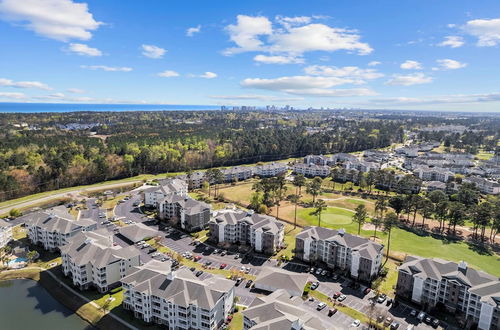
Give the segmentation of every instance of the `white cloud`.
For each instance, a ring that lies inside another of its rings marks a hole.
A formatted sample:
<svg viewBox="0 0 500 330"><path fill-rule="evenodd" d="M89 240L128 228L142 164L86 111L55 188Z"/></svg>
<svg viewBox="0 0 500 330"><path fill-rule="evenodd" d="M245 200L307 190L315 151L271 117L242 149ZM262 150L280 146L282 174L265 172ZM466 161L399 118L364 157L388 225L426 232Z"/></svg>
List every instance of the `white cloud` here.
<svg viewBox="0 0 500 330"><path fill-rule="evenodd" d="M229 48L224 51L225 56L245 52L254 51L267 52L273 55L285 55L296 57L301 55L306 52L315 51L321 51L332 52L340 50L345 50L358 53L360 55L365 55L371 53L372 49L367 43L360 42L360 35L356 32L358 31L332 27L322 24L310 23L311 19L307 17L277 17L278 23L282 25L282 28L273 29L272 23L267 17L261 16L254 17L242 15L237 15L237 24L227 26L226 29L230 36L230 40L234 42L237 47ZM265 41L263 37L267 37Z"/></svg>
<svg viewBox="0 0 500 330"><path fill-rule="evenodd" d="M263 43L258 37L262 35L270 35L272 32L272 24L267 17L260 16L254 17L243 15L237 15L237 25L228 25L226 28L230 36L230 40L234 42L238 47L226 49L224 54L229 55L250 51L260 51L263 47Z"/></svg>
<svg viewBox="0 0 500 330"><path fill-rule="evenodd" d="M91 65L89 66L85 65L81 65L81 68L85 69L94 70L100 70L112 72L129 72L133 70L132 68L128 67L112 67L104 65Z"/></svg>
<svg viewBox="0 0 500 330"><path fill-rule="evenodd" d="M89 11L86 3L78 3L71 0L2 0L0 3L0 17L4 20L18 24L42 36L62 41L68 41L72 39L89 40L92 36L91 32L97 29L102 23L95 20Z"/></svg>
<svg viewBox="0 0 500 330"><path fill-rule="evenodd" d="M470 35L474 36L478 38L477 46L484 47L488 47L495 46L500 43L500 17L495 19L481 19L471 20L467 22L463 27L462 25L462 30Z"/></svg>
<svg viewBox="0 0 500 330"><path fill-rule="evenodd" d="M287 102L303 100L303 98L293 97L281 97L266 95L249 94L246 94L242 95L213 95L208 97L213 99L230 100L256 100L260 101L279 102Z"/></svg>
<svg viewBox="0 0 500 330"><path fill-rule="evenodd" d="M37 81L20 81L16 82L12 80L3 78L0 78L0 86L18 88L33 88L45 90L52 90L52 88L45 84Z"/></svg>
<svg viewBox="0 0 500 330"><path fill-rule="evenodd" d="M210 72L206 72L203 74L198 76L201 78L210 79L216 78L218 75L216 73Z"/></svg>
<svg viewBox="0 0 500 330"><path fill-rule="evenodd" d="M175 71L171 70L166 70L157 74L160 77L178 77L179 75L180 74Z"/></svg>
<svg viewBox="0 0 500 330"><path fill-rule="evenodd" d="M201 25L199 25L195 27L191 27L186 30L186 35L190 37L192 37L195 33L199 33L201 30Z"/></svg>
<svg viewBox="0 0 500 330"><path fill-rule="evenodd" d="M454 104L472 103L493 102L500 102L500 92L493 92L495 93L473 94L458 94L454 95L434 96L416 98L408 97L377 98L377 99L370 100L370 104L395 105L411 105L434 104L448 104L446 103Z"/></svg>
<svg viewBox="0 0 500 330"><path fill-rule="evenodd" d="M70 88L66 90L70 93L77 94L82 94L86 92L85 90L77 88Z"/></svg>
<svg viewBox="0 0 500 330"><path fill-rule="evenodd" d="M457 48L463 46L465 43L463 37L459 36L447 36L446 35L445 40L438 44L438 46L445 47L449 46L449 47L453 48Z"/></svg>
<svg viewBox="0 0 500 330"><path fill-rule="evenodd" d="M161 59L167 51L164 49L160 47L153 45L146 45L144 44L141 46L143 51L142 52L143 55L149 58L156 59Z"/></svg>
<svg viewBox="0 0 500 330"><path fill-rule="evenodd" d="M418 61L410 60L406 60L405 62L400 65L401 70L402 69L409 70L418 70L422 69L422 65Z"/></svg>
<svg viewBox="0 0 500 330"><path fill-rule="evenodd" d="M27 96L23 93L13 92L0 92L0 98L14 99L18 100L21 99L25 99L26 97Z"/></svg>
<svg viewBox="0 0 500 330"><path fill-rule="evenodd" d="M298 57L289 56L273 55L269 56L260 54L254 57L254 61L261 63L268 64L282 64L299 63L303 63L304 61L302 58Z"/></svg>
<svg viewBox="0 0 500 330"><path fill-rule="evenodd" d="M416 74L402 75L393 75L393 78L386 82L387 85L396 85L407 86L421 84L431 83L433 80L433 78L425 75L426 74L420 73L414 73Z"/></svg>
<svg viewBox="0 0 500 330"><path fill-rule="evenodd" d="M376 66L381 64L381 62L377 61L372 61L368 63L368 66Z"/></svg>
<svg viewBox="0 0 500 330"><path fill-rule="evenodd" d="M355 83L359 84L364 83L364 80L371 80L383 77L385 75L374 69L362 69L358 67L354 66L339 67L331 66L327 66L313 65L305 68L304 72L309 75L319 76L334 77L342 77L352 79Z"/></svg>
<svg viewBox="0 0 500 330"><path fill-rule="evenodd" d="M369 89L365 88L349 89L329 89L332 87L345 84L356 83L356 81L351 79L336 77L302 76L290 76L286 77L281 77L272 79L250 78L245 79L240 83L242 87L259 89L284 92L290 94L298 95L321 96L350 96L375 95L375 93Z"/></svg>
<svg viewBox="0 0 500 330"><path fill-rule="evenodd" d="M93 57L102 56L102 52L99 49L90 47L87 45L79 43L70 43L67 49L68 51L84 56L89 56Z"/></svg>
<svg viewBox="0 0 500 330"><path fill-rule="evenodd" d="M458 61L450 59L441 59L436 61L439 65L442 70L453 70L463 68L467 66L467 64L466 63L462 63ZM433 68L436 69L438 68Z"/></svg>

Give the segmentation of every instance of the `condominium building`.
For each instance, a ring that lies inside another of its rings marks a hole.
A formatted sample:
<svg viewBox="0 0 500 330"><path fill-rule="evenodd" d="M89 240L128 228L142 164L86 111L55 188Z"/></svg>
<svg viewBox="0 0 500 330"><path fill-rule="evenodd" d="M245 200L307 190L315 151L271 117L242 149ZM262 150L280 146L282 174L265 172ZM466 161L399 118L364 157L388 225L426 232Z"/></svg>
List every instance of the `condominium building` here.
<svg viewBox="0 0 500 330"><path fill-rule="evenodd" d="M6 246L9 242L13 240L13 236L12 227L8 222L2 219L0 219L0 249Z"/></svg>
<svg viewBox="0 0 500 330"><path fill-rule="evenodd" d="M454 173L448 170L443 168L423 166L419 166L414 170L414 174L422 180L425 181L433 181L448 182L450 178L454 178Z"/></svg>
<svg viewBox="0 0 500 330"><path fill-rule="evenodd" d="M71 277L74 285L78 287L82 290L87 289L92 286L97 288L99 292L105 292L119 284L120 279L131 273L132 269L140 264L140 251L134 246L129 246L124 248L113 244L113 235L105 229L101 229L93 232L82 232L70 239L69 242L61 247L62 267L64 275Z"/></svg>
<svg viewBox="0 0 500 330"><path fill-rule="evenodd" d="M347 170L354 170L365 173L366 172L375 171L380 169L380 164L379 164L375 162L371 162L362 160L359 160L355 159L357 160L347 161L343 164Z"/></svg>
<svg viewBox="0 0 500 330"><path fill-rule="evenodd" d="M189 177L185 174L176 176L177 179L185 181L190 189L198 189L202 187L204 182L207 181L206 174L206 172L202 171L199 171L191 173Z"/></svg>
<svg viewBox="0 0 500 330"><path fill-rule="evenodd" d="M336 153L331 156L332 162L333 164L346 162L347 161L352 161L357 159L355 155L344 153Z"/></svg>
<svg viewBox="0 0 500 330"><path fill-rule="evenodd" d="M318 155L309 155L305 157L304 158L304 164L311 164L325 166L323 165L328 165L332 164L332 158L328 156Z"/></svg>
<svg viewBox="0 0 500 330"><path fill-rule="evenodd" d="M238 166L234 167L221 170L222 173L224 177L224 182L233 182L246 180L252 177L254 172L254 167L244 166Z"/></svg>
<svg viewBox="0 0 500 330"><path fill-rule="evenodd" d="M500 194L500 183L492 180L484 179L486 178L474 177L468 177L463 179L463 182L475 184L475 185L482 193L487 194L494 194L492 195Z"/></svg>
<svg viewBox="0 0 500 330"><path fill-rule="evenodd" d="M464 319L464 328L476 327L483 330L500 329L500 280L496 277L469 267L465 262L456 263L436 258L430 259L413 256L408 256L405 261L398 269L398 279L396 289L397 296L410 300L426 310L431 310L441 304L449 313L456 313Z"/></svg>
<svg viewBox="0 0 500 330"><path fill-rule="evenodd" d="M150 207L156 207L158 202L167 196L172 194L182 196L187 196L188 190L188 186L186 182L176 178L171 179L165 179L159 181L159 186L155 187L145 190L144 195L144 202L145 206Z"/></svg>
<svg viewBox="0 0 500 330"><path fill-rule="evenodd" d="M283 163L273 163L269 164L259 165L255 167L255 175L262 177L272 177L282 175L286 173L288 169L287 165Z"/></svg>
<svg viewBox="0 0 500 330"><path fill-rule="evenodd" d="M237 209L225 209L217 212L209 223L209 227L211 235L211 239L218 243L222 243L226 242L231 244L236 243L249 245L256 251L271 254L278 250L283 245L284 235L284 224L273 217Z"/></svg>
<svg viewBox="0 0 500 330"><path fill-rule="evenodd" d="M211 205L200 201L195 200L187 196L183 196L171 194L163 198L163 200L159 201L158 206L159 215L160 219L177 221L180 227L188 231L195 231L204 229L210 220L211 212Z"/></svg>
<svg viewBox="0 0 500 330"><path fill-rule="evenodd" d="M325 177L329 175L330 173L330 167L325 165L308 164L302 163L298 163L300 164L295 164L293 168L294 173L299 174L301 174L308 177L314 177L318 176L321 177Z"/></svg>
<svg viewBox="0 0 500 330"><path fill-rule="evenodd" d="M27 217L26 225L28 229L28 237L33 244L41 244L45 250L54 250L68 243L70 238L83 231L91 231L97 229L97 223L90 219L84 219L74 220L63 218L54 214L46 212L38 212L32 214Z"/></svg>
<svg viewBox="0 0 500 330"><path fill-rule="evenodd" d="M133 311L135 317L139 318L148 323L157 323L169 329L197 329L204 330L219 329L231 311L234 301L234 281L227 280L213 276L202 280L196 277L190 270L183 268L172 272L169 261L165 263L153 260L140 267L135 267L133 272L121 280L123 289L123 308Z"/></svg>
<svg viewBox="0 0 500 330"><path fill-rule="evenodd" d="M299 259L308 262L314 262L318 261L323 262L330 268L339 268L348 272L352 278L365 281L369 281L376 277L380 269L383 253L383 245L374 242L365 238L346 233L344 229L336 230L314 226L303 228L301 233L296 236L296 241L295 256Z"/></svg>
<svg viewBox="0 0 500 330"><path fill-rule="evenodd" d="M331 329L331 325L327 325L323 324L322 320L309 310L304 307L303 301L300 296L291 296L286 290L280 289L267 296L259 296L255 298L247 309L243 310L243 330L256 329L270 329L293 330L322 330Z"/></svg>

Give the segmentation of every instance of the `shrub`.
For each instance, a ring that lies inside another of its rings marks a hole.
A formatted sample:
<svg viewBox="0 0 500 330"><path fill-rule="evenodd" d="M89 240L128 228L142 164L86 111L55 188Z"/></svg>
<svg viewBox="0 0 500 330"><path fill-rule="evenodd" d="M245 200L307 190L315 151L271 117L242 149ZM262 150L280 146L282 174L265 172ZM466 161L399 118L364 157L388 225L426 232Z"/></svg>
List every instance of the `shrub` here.
<svg viewBox="0 0 500 330"><path fill-rule="evenodd" d="M21 216L22 214L23 213L19 210L15 208L14 208L10 210L9 215L12 217L16 217L14 218Z"/></svg>

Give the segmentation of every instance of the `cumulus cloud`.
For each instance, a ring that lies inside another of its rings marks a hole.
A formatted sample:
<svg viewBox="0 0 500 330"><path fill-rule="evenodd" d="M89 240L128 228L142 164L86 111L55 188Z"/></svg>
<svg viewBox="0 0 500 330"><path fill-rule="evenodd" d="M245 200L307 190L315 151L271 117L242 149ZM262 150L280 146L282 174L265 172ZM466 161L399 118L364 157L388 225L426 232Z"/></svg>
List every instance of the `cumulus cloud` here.
<svg viewBox="0 0 500 330"><path fill-rule="evenodd" d="M142 54L145 56L149 58L156 59L161 59L167 51L164 49L160 47L153 45L146 45L144 44L141 46L142 50Z"/></svg>
<svg viewBox="0 0 500 330"><path fill-rule="evenodd" d="M19 100L21 99L25 99L26 97L27 96L23 93L15 92L0 92L0 98L13 99Z"/></svg>
<svg viewBox="0 0 500 330"><path fill-rule="evenodd" d="M85 93L85 90L77 88L71 88L67 89L67 92L75 94L81 94Z"/></svg>
<svg viewBox="0 0 500 330"><path fill-rule="evenodd" d="M16 81L18 82L9 79L1 78L0 79L0 86L18 88L32 88L46 90L52 90L52 88L45 84L37 81Z"/></svg>
<svg viewBox="0 0 500 330"><path fill-rule="evenodd" d="M259 54L254 57L254 61L259 63L268 64L285 64L298 63L302 63L304 62L303 58L291 56L271 55L270 56Z"/></svg>
<svg viewBox="0 0 500 330"><path fill-rule="evenodd" d="M410 97L403 97L381 98L370 100L370 104L391 105L412 105L435 104L445 104L449 103L452 104L473 103L492 102L496 102L500 101L500 92L493 92L495 93L473 94L458 94L452 95L434 96L414 98Z"/></svg>
<svg viewBox="0 0 500 330"><path fill-rule="evenodd" d="M286 77L281 77L272 79L250 78L245 79L240 83L242 87L259 89L284 92L290 94L298 95L321 96L350 96L375 95L375 92L367 88L345 89L331 89L331 87L337 86L345 84L356 83L356 81L348 78L334 77L308 76L290 76Z"/></svg>
<svg viewBox="0 0 500 330"><path fill-rule="evenodd" d="M433 78L425 75L424 73L414 73L416 74L402 75L394 75L391 79L386 82L387 85L391 85L398 86L396 85L405 86L409 86L413 85L431 83L433 80Z"/></svg>
<svg viewBox="0 0 500 330"><path fill-rule="evenodd" d="M70 43L67 49L70 52L75 53L79 55L86 56L94 57L101 56L103 55L101 51L99 49L90 47L87 45L79 43Z"/></svg>
<svg viewBox="0 0 500 330"><path fill-rule="evenodd" d="M463 46L465 43L463 37L459 36L446 36L444 40L440 43L439 42L438 46L445 47L457 48Z"/></svg>
<svg viewBox="0 0 500 330"><path fill-rule="evenodd" d="M418 61L410 60L406 60L405 62L400 65L401 70L402 69L409 70L418 70L422 69L422 65Z"/></svg>
<svg viewBox="0 0 500 330"><path fill-rule="evenodd" d="M432 68L435 70L441 69L444 70L453 70L463 68L467 66L467 63L462 63L458 61L450 59L440 59L436 61L439 64L439 68Z"/></svg>
<svg viewBox="0 0 500 330"><path fill-rule="evenodd" d="M366 43L360 41L360 36L357 31L344 28L331 27L325 24L311 23L311 18L307 17L284 17L278 16L276 19L282 28L273 28L273 24L267 17L261 16L255 16L238 15L236 24L228 25L225 30L229 33L230 39L237 45L224 51L225 56L244 52L257 51L270 53L272 55L286 55L295 57L300 56L305 52L318 51L334 52L340 50L345 50L358 53L360 55L365 55L372 52L372 48Z"/></svg>
<svg viewBox="0 0 500 330"><path fill-rule="evenodd" d="M200 32L201 30L201 25L199 25L195 27L191 27L186 30L186 35L190 37L191 37L195 34Z"/></svg>
<svg viewBox="0 0 500 330"><path fill-rule="evenodd" d="M213 95L208 97L213 99L228 100L255 100L259 101L278 102L287 102L303 100L303 98L293 97L283 97L266 95L250 94L246 94L242 95Z"/></svg>
<svg viewBox="0 0 500 330"><path fill-rule="evenodd" d="M132 68L128 67L112 67L104 65L94 65L86 66L88 65L83 65L80 67L84 69L95 70L100 70L112 72L129 72L133 70Z"/></svg>
<svg viewBox="0 0 500 330"><path fill-rule="evenodd" d="M364 83L364 80L371 80L383 77L385 75L374 69L364 69L354 66L337 67L333 66L327 66L313 65L305 68L304 72L309 75L319 76L334 77L342 77L352 79L356 84L360 84Z"/></svg>
<svg viewBox="0 0 500 330"><path fill-rule="evenodd" d="M481 19L471 20L466 23L462 28L463 31L470 35L478 38L477 46L484 47L488 47L495 46L500 43L500 17L495 19Z"/></svg>
<svg viewBox="0 0 500 330"><path fill-rule="evenodd" d="M199 75L200 78L211 79L216 78L218 75L216 73L210 72L206 72L203 74Z"/></svg>
<svg viewBox="0 0 500 330"><path fill-rule="evenodd" d="M92 32L99 28L102 23L95 20L86 3L80 3L69 0L2 0L0 3L0 16L3 20L23 26L39 35L61 41L68 41L72 39L89 40L92 36Z"/></svg>
<svg viewBox="0 0 500 330"><path fill-rule="evenodd" d="M160 77L167 77L165 78L172 77L178 77L179 75L180 74L175 71L171 70L166 70L157 74Z"/></svg>

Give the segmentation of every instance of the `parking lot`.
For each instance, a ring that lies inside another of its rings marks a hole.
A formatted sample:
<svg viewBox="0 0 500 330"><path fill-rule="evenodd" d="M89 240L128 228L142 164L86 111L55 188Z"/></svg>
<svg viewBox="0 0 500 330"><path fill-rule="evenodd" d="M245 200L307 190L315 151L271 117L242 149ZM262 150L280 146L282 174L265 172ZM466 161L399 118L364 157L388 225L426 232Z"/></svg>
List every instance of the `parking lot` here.
<svg viewBox="0 0 500 330"><path fill-rule="evenodd" d="M320 302L315 299L313 300L308 300L304 301L303 305L318 317L324 323L327 328L331 328L332 325L335 325L339 329L343 329L354 328L356 327L351 327L352 322L353 324L354 319L340 312L336 312L336 313L329 317L328 315L329 307L326 307L320 311L317 310L318 304Z"/></svg>

